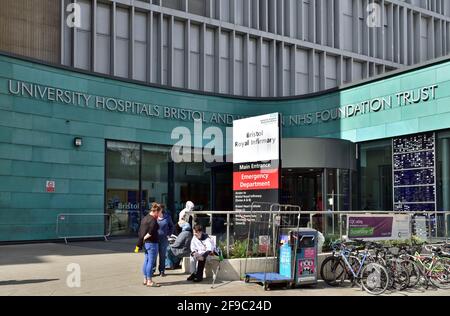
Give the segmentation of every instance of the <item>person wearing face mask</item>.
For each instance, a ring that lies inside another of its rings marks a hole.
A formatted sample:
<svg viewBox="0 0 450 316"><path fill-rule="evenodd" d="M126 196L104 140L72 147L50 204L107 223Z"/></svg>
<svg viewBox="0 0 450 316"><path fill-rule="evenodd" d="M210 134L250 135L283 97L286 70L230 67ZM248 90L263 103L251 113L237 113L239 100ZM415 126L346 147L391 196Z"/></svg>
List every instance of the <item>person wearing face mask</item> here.
<svg viewBox="0 0 450 316"><path fill-rule="evenodd" d="M162 277L166 277L165 270L166 253L169 245L168 237L173 234L174 226L171 217L169 213L165 211L165 205L159 204L162 210L157 220L159 228L158 231L158 244L159 264L158 269L160 274L156 274ZM155 275L156 268L156 257L154 259L153 272Z"/></svg>
<svg viewBox="0 0 450 316"><path fill-rule="evenodd" d="M212 240L207 234L203 232L203 227L200 225L195 225L193 231L194 229L194 235L191 242L190 270L191 271L195 271L188 277L187 281L200 282L203 280L203 273L206 261L209 255L213 253L214 249L214 245Z"/></svg>
<svg viewBox="0 0 450 316"><path fill-rule="evenodd" d="M186 222L190 224L192 228L192 216L186 213L194 210L194 203L191 201L187 201L185 207L179 214L179 217L177 225L176 226L176 233L179 234L180 234L182 230L179 224L178 223L181 222Z"/></svg>
<svg viewBox="0 0 450 316"><path fill-rule="evenodd" d="M185 208L179 213L179 221L184 220L182 221L188 222L188 219L189 215L185 213L188 212L190 212L194 210L194 203L191 201L187 201L186 204Z"/></svg>

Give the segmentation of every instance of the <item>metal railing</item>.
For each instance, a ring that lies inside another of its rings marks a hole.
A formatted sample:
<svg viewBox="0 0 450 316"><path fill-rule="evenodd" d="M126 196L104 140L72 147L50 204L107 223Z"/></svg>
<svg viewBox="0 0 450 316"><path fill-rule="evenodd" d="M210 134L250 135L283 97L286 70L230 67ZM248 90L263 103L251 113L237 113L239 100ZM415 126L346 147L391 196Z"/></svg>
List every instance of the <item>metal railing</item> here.
<svg viewBox="0 0 450 316"><path fill-rule="evenodd" d="M67 245L68 239L85 238L103 238L106 242L113 233L116 233L122 231L137 231L140 223L140 211L115 211L111 213L62 213L57 215L56 222L56 237L64 240Z"/></svg>
<svg viewBox="0 0 450 316"><path fill-rule="evenodd" d="M425 212L409 212L387 211L345 211L329 212L307 211L285 211L281 209L276 213L282 215L297 214L302 219L300 227L316 228L326 237L335 237L336 239L348 234L347 229L347 220L348 216L367 215L410 215L410 226L412 235L414 235L415 226L419 219L426 222L428 227L427 234L427 241L440 240L449 241L449 222L450 212L437 211ZM231 239L236 240L232 235L231 231L238 226L242 226L242 219L249 218L254 215L259 214L267 214L268 211L192 211L186 213L193 216L193 222L198 223L205 227L206 232L220 237L225 236L226 253L228 257L230 252ZM318 228L314 227L314 219L318 219L325 221L325 225ZM217 219L223 219L223 223L222 227L217 227L217 222L222 222ZM236 218L239 218L240 225L236 225ZM217 233L218 228L222 228Z"/></svg>
<svg viewBox="0 0 450 316"><path fill-rule="evenodd" d="M57 215L56 224L56 234L57 238L64 239L66 244L69 238L103 238L107 240L111 233L111 225L110 214L88 213L63 213Z"/></svg>

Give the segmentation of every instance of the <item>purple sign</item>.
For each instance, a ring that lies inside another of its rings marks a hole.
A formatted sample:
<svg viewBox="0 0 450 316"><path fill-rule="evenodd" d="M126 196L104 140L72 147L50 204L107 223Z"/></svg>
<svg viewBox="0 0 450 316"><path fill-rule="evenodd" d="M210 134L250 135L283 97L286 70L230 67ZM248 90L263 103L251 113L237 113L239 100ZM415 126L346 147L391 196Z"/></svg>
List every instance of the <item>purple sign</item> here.
<svg viewBox="0 0 450 316"><path fill-rule="evenodd" d="M393 228L393 217L381 217L376 216L366 217L356 217L352 216L348 218L348 234L350 238L384 238L392 236Z"/></svg>

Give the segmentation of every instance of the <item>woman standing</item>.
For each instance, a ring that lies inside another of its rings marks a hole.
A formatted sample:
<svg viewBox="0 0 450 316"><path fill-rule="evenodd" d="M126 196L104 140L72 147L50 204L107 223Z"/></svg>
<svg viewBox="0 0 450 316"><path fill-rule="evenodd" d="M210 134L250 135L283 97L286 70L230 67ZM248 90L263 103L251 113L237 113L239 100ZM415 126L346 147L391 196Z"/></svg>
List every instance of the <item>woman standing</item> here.
<svg viewBox="0 0 450 316"><path fill-rule="evenodd" d="M159 262L159 266L158 268L160 277L166 277L165 270L166 252L169 245L168 237L172 235L174 228L173 222L171 216L165 210L165 206L162 204L160 204L161 210L158 220L157 218L159 230L158 228L158 242ZM156 256L154 259L153 272L157 271L156 270Z"/></svg>
<svg viewBox="0 0 450 316"><path fill-rule="evenodd" d="M153 203L151 208L149 214L143 218L140 226L139 233L139 237L137 245L138 250L144 248L145 254L145 258L143 266L144 282L143 284L149 287L160 287L160 285L152 281L152 275L153 267L156 257L158 253L158 232L159 226L157 220L161 213L161 208L159 204Z"/></svg>

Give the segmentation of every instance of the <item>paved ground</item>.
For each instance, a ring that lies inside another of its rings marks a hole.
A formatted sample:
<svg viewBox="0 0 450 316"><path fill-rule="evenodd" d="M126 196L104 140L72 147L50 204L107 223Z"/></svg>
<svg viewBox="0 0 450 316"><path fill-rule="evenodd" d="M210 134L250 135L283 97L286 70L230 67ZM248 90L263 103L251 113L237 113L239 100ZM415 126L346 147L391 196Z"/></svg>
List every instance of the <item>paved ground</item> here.
<svg viewBox="0 0 450 316"><path fill-rule="evenodd" d="M58 243L0 246L0 296L19 295L42 295L46 296L57 295L128 295L132 296L141 295L209 296L234 296L238 295L247 296L328 296L332 295L351 296L367 295L356 288L328 288L321 283L315 288L288 290L274 290L265 292L259 284L246 284L240 281L232 282L218 282L215 288L211 290L211 281L207 279L205 283L196 284L186 281L186 275L180 272L170 271L166 278L154 278L163 286L159 288L147 288L141 285L142 280L140 270L144 254L134 254L132 251L134 247L134 240L124 239L119 239L107 242L72 242L67 245ZM393 293L389 295L412 296L420 295L437 296L450 296L450 291L435 290L425 291L414 290L409 292ZM70 264L78 264L81 269L81 287L71 287L67 286L67 280L72 281L73 270L66 271Z"/></svg>

